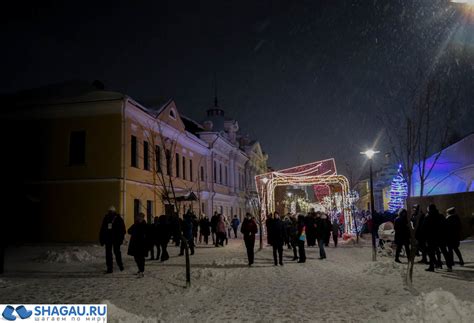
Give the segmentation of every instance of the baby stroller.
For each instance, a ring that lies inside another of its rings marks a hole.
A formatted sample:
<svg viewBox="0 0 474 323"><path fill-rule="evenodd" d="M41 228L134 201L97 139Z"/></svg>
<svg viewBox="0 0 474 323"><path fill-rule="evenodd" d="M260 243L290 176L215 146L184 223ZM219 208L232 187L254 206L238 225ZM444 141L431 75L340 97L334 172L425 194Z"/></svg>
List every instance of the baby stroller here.
<svg viewBox="0 0 474 323"><path fill-rule="evenodd" d="M378 233L379 238L378 249L381 251L385 250L386 251L390 253L393 252L396 247L394 242L395 238L395 234L394 225L392 222L388 221L384 223L383 223L379 226Z"/></svg>

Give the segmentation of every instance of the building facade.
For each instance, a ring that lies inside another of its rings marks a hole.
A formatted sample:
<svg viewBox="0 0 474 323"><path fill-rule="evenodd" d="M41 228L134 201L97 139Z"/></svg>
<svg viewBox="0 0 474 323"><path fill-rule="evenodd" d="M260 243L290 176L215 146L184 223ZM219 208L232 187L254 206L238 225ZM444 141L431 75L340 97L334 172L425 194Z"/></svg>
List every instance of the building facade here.
<svg viewBox="0 0 474 323"><path fill-rule="evenodd" d="M15 188L15 197L21 194L29 221L36 229L37 239L45 241L97 241L102 218L109 206L114 205L119 213L123 215L127 226L132 225L135 213L144 212L149 220L154 216L172 212L182 213L191 208L197 214L209 216L216 212L229 216L237 215L242 218L249 211L248 200L254 180L251 176L266 166L266 155L261 153L258 169L249 169L256 162L251 162L245 147L240 146L237 121L223 121L223 131L209 126L209 122L202 125L180 115L175 103L170 100L157 109L147 108L131 98L120 93L98 90L71 97L22 102L17 109L5 115L16 128L25 130L10 147L16 157L27 164L28 157L34 157L34 164L11 181L25 183ZM34 137L34 145L29 149L20 149L19 142Z"/></svg>

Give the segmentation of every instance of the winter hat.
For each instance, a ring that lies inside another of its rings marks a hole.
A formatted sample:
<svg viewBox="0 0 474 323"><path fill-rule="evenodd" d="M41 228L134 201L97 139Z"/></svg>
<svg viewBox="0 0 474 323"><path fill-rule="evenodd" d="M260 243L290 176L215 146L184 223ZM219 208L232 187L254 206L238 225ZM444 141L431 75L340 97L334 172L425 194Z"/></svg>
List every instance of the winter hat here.
<svg viewBox="0 0 474 323"><path fill-rule="evenodd" d="M451 207L447 209L446 212L446 213L450 215L455 214L455 207Z"/></svg>
<svg viewBox="0 0 474 323"><path fill-rule="evenodd" d="M108 210L110 212L116 212L116 210L114 206L113 205L109 207Z"/></svg>

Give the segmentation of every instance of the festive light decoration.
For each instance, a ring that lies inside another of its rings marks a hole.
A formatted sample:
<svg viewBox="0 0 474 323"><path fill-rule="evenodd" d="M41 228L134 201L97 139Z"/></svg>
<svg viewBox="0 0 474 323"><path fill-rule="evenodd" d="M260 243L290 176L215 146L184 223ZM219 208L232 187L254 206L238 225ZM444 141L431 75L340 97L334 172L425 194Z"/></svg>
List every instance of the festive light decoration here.
<svg viewBox="0 0 474 323"><path fill-rule="evenodd" d="M391 185L389 206L389 212L397 212L401 208L403 208L408 194L408 189L406 181L402 174L402 166L399 164L398 173L393 179Z"/></svg>
<svg viewBox="0 0 474 323"><path fill-rule="evenodd" d="M341 187L341 194L338 202L344 207L344 201L349 191L349 183L346 176L338 175L334 159L328 159L321 161L315 162L269 173L258 175L255 178L258 194L262 207L262 218L265 218L266 214L275 210L275 199L274 192L276 187L281 186L303 186L326 185L337 185ZM346 208L342 209L345 219L346 230L350 230L352 226L351 214L351 210Z"/></svg>

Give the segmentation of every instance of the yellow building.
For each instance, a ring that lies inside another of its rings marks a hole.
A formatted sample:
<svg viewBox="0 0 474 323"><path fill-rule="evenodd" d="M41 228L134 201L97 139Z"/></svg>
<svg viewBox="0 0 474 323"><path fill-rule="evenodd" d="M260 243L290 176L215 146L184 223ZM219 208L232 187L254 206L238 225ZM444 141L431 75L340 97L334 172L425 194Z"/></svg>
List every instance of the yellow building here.
<svg viewBox="0 0 474 323"><path fill-rule="evenodd" d="M156 110L148 109L126 95L101 90L88 92L72 97L22 102L22 108L6 115L12 124L17 124L26 129L22 134L22 138L34 138L34 144L31 150L19 149L18 153L24 161L30 155L34 157L33 167L23 174L24 185L18 190L24 194L28 212L39 232L39 239L46 241L97 241L102 218L109 206L114 205L119 213L123 215L127 227L133 223L134 213L143 212L150 221L152 216L177 211L181 214L190 207L196 213L210 216L213 210L231 217L234 213L241 216L246 212L245 189L250 179L243 176L248 158L245 152L223 134L205 130L202 126L180 115L174 102L170 100ZM191 201L178 203L179 210L173 209L174 199L189 195L197 197ZM196 127L198 131L188 131L186 125Z"/></svg>

